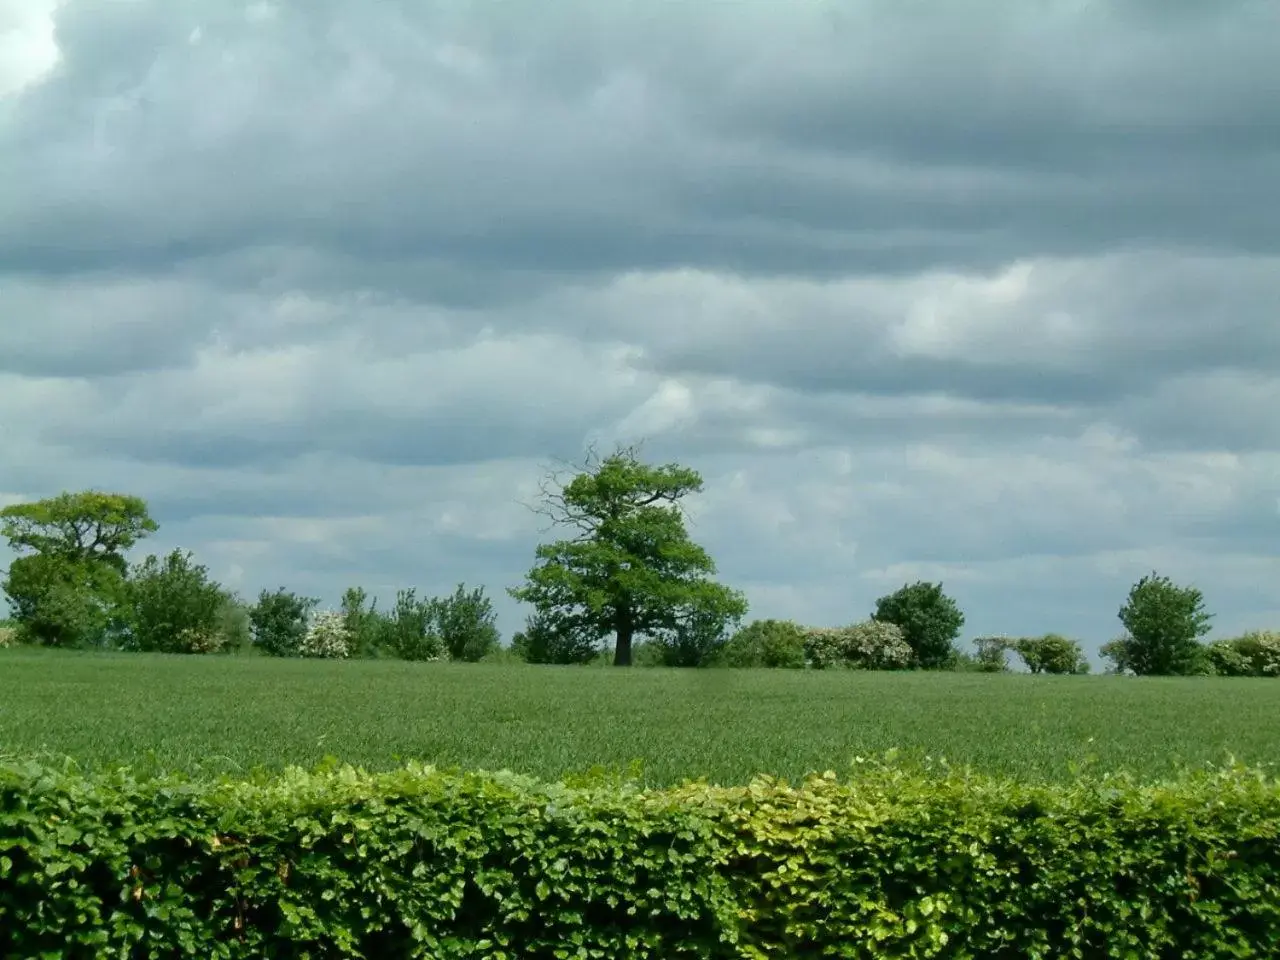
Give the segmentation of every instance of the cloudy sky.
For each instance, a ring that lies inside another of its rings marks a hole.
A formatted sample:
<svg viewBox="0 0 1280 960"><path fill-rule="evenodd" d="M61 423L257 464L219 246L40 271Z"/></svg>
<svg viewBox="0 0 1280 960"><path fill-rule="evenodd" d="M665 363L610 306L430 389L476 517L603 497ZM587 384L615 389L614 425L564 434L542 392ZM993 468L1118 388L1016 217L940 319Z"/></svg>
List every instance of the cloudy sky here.
<svg viewBox="0 0 1280 960"><path fill-rule="evenodd" d="M542 524L523 506L554 459L580 457L586 443L645 440L648 457L690 463L706 477L692 529L759 615L830 624L865 617L880 594L916 578L941 580L968 613L965 635L1067 631L1093 648L1120 632L1116 614L1132 581L1153 569L1203 588L1220 635L1280 621L1280 5L1271 0L1030 0L1026 2L533 0L276 0L0 0L0 497L7 503L90 487L142 494L162 527L149 549L191 548L218 578L250 595L281 583L334 603L346 585L445 593L458 581L487 586L510 633L525 613L504 595L530 563Z"/></svg>

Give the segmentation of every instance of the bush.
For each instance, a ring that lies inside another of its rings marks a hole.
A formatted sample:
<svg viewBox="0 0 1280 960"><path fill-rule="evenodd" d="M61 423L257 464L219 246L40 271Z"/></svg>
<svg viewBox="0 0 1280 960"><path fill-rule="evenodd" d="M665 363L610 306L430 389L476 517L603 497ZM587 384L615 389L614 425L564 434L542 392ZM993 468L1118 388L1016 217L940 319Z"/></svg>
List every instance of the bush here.
<svg viewBox="0 0 1280 960"><path fill-rule="evenodd" d="M13 559L1 586L7 594L20 641L58 648L101 648L111 646L117 638L124 580L117 567L102 560L72 560L53 555L38 553Z"/></svg>
<svg viewBox="0 0 1280 960"><path fill-rule="evenodd" d="M343 613L335 611L322 611L313 617L299 649L299 654L304 657L334 659L344 659L350 656L351 639Z"/></svg>
<svg viewBox="0 0 1280 960"><path fill-rule="evenodd" d="M1020 638L1012 646L1033 674L1044 673L1063 675L1088 673L1088 662L1078 642L1057 634L1047 634L1040 637Z"/></svg>
<svg viewBox="0 0 1280 960"><path fill-rule="evenodd" d="M845 627L806 629L805 650L807 661L814 669L827 669L837 667L876 670L904 669L912 664L913 652L904 639L903 631L893 623L868 620Z"/></svg>
<svg viewBox="0 0 1280 960"><path fill-rule="evenodd" d="M512 639L512 649L527 662L533 664L583 664L592 662L600 652L598 638L585 628L549 613L537 612L527 617L525 629L516 633Z"/></svg>
<svg viewBox="0 0 1280 960"><path fill-rule="evenodd" d="M1280 676L1280 633L1269 631L1251 631L1237 638L1214 641L1205 647L1205 656L1216 674L1224 676L1238 676L1273 677Z"/></svg>
<svg viewBox="0 0 1280 960"><path fill-rule="evenodd" d="M272 594L265 590L261 592L257 603L248 611L254 644L262 651L273 656L290 657L299 656L307 633L309 615L319 601L313 598L304 598L281 587Z"/></svg>
<svg viewBox="0 0 1280 960"><path fill-rule="evenodd" d="M432 599L418 599L414 589L398 590L395 606L388 617L382 622L383 636L381 645L402 659L413 661L436 661L446 659L447 653L444 642L437 629L437 610L438 602Z"/></svg>
<svg viewBox="0 0 1280 960"><path fill-rule="evenodd" d="M459 584L452 596L436 600L433 607L436 629L450 658L456 661L477 662L500 645L500 637L491 600L485 596L483 586L467 592L464 584Z"/></svg>
<svg viewBox="0 0 1280 960"><path fill-rule="evenodd" d="M225 623L228 596L218 582L210 580L206 566L195 563L191 553L175 550L162 559L152 554L134 567L124 586L121 618L124 628L121 647L133 651L189 654L222 652L229 640L221 631Z"/></svg>
<svg viewBox="0 0 1280 960"><path fill-rule="evenodd" d="M806 629L792 621L766 619L753 621L734 633L715 658L716 665L740 668L803 668L806 664L805 643Z"/></svg>
<svg viewBox="0 0 1280 960"><path fill-rule="evenodd" d="M89 776L31 766L0 766L0 957L269 957L711 958L858 956L873 958L1272 957L1279 938L1280 784L1242 768L1187 776L1174 784L1139 785L1118 777L1058 787L866 763L851 781L824 774L795 787L766 778L732 789L696 783L658 792L600 779L569 787L507 774L453 774L420 767L374 775L346 768L199 783L178 778L138 781L121 771Z"/></svg>

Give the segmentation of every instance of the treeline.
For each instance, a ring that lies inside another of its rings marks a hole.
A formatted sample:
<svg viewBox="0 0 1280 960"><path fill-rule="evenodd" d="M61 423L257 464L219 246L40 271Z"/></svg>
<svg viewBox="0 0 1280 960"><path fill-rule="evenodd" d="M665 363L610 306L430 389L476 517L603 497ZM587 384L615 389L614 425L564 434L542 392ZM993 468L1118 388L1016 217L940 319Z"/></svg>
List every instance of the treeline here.
<svg viewBox="0 0 1280 960"><path fill-rule="evenodd" d="M680 501L703 486L699 474L678 464L655 466L642 462L632 447L599 459L592 455L570 478L548 477L538 509L569 537L537 546L533 568L508 594L534 608L523 629L502 647L491 600L482 588L460 584L449 597L419 597L414 589L402 589L384 610L360 586L347 589L337 610L320 610L318 601L279 587L248 603L215 581L190 552L178 550L130 565L124 555L157 527L143 499L98 491L72 493L0 509L0 531L18 555L1 584L9 599L16 641L48 646L173 653L254 652L277 656L469 661L516 659L530 663L822 669L1006 671L1013 655L1032 673L1083 674L1090 668L1079 641L1054 633L1033 637L980 637L966 651L958 643L965 616L939 584L916 581L880 598L866 619L838 628L775 620L744 621L748 606L744 594L716 582L713 558L688 536ZM1146 675L1280 676L1280 633L1261 631L1205 644L1211 618L1200 591L1152 573L1134 584L1118 615L1125 633L1100 648L1111 672Z"/></svg>

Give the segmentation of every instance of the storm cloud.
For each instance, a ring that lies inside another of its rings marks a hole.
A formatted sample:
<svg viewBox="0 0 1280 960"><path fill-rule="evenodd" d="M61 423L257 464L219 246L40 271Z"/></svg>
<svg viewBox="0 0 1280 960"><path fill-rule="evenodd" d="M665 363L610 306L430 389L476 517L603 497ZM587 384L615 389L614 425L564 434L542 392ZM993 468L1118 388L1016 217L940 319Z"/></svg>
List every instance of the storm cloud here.
<svg viewBox="0 0 1280 960"><path fill-rule="evenodd" d="M1131 582L1153 569L1203 588L1219 634L1280 624L1280 420L1280 226L1280 7L1265 0L910 4L887 0L656 4L639 0L482 3L0 0L0 498L10 502L93 486L144 495L162 527L149 549L185 546L246 595L284 583L333 603L346 585L444 592L460 581L487 586L510 633L524 613L503 594L529 564L543 529L526 506L548 466L596 443L643 440L647 456L688 462L706 476L692 528L759 615L835 624L866 616L878 595L914 578L941 579L968 612L967 635L1066 631L1093 647L1119 632L1116 613Z"/></svg>

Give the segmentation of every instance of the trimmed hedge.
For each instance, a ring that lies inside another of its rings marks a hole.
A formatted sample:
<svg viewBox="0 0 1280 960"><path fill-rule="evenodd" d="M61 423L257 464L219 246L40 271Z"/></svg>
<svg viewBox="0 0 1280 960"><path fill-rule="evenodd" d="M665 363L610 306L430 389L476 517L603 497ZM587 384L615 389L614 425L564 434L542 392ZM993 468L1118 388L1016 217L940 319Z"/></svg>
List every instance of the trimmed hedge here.
<svg viewBox="0 0 1280 960"><path fill-rule="evenodd" d="M1244 767L1188 775L1174 784L1144 786L1119 777L1093 778L1069 787L1026 784L867 762L847 781L828 773L796 787L764 778L737 789L695 784L653 792L625 783L548 784L509 774L449 773L422 767L375 775L338 767L204 782L175 777L137 781L124 771L85 775L28 765L0 765L0 957L547 958L699 957L1202 958L1280 956L1280 784Z"/></svg>

